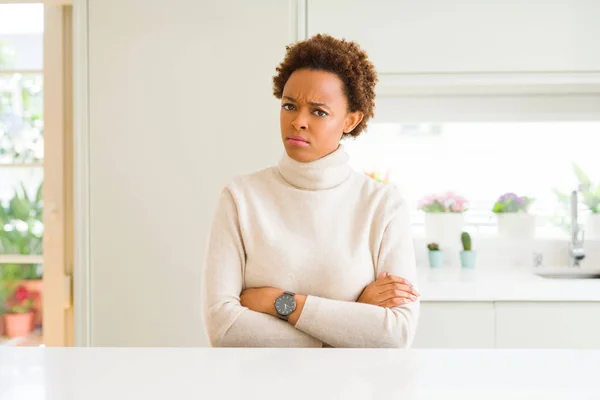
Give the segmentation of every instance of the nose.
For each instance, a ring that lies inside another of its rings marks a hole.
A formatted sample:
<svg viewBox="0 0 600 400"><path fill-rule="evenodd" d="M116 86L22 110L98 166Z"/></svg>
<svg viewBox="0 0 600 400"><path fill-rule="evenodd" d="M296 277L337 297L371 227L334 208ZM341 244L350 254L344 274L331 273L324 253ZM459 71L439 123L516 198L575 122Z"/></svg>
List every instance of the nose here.
<svg viewBox="0 0 600 400"><path fill-rule="evenodd" d="M292 121L292 124L294 128L298 131L307 129L307 123L308 125L307 118L302 114L304 113L298 113L297 117Z"/></svg>

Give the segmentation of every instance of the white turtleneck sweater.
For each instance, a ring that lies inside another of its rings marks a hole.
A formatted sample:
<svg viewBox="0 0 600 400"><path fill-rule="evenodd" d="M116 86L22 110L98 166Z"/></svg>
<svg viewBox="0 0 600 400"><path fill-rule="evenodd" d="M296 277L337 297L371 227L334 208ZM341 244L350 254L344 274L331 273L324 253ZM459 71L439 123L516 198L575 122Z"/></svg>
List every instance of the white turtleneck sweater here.
<svg viewBox="0 0 600 400"><path fill-rule="evenodd" d="M209 236L204 278L205 321L211 346L251 347L410 347L414 336L419 312L419 301L392 308L387 308L356 302L364 288L383 271L408 279L418 289L414 250L406 204L394 186L380 183L350 168L346 152L341 145L336 151L316 161L308 163L297 162L285 154L278 165L249 175L237 177L222 191ZM267 286L308 296L296 326L272 316L253 311L240 305L240 293L246 289Z"/></svg>

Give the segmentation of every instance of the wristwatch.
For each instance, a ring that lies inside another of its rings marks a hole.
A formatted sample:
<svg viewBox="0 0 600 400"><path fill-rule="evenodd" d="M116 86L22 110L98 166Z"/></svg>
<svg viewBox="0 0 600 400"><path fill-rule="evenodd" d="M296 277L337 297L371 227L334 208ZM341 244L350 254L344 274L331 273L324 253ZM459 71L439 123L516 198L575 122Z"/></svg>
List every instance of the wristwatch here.
<svg viewBox="0 0 600 400"><path fill-rule="evenodd" d="M286 291L275 300L274 304L277 315L280 319L287 321L290 314L294 312L296 308L295 293L290 292Z"/></svg>

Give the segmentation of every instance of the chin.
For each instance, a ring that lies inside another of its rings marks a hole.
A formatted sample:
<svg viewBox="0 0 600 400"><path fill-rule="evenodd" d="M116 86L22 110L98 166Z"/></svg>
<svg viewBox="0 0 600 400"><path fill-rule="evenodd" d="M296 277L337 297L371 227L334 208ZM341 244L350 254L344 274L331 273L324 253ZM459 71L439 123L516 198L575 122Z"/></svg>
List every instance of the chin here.
<svg viewBox="0 0 600 400"><path fill-rule="evenodd" d="M300 162L309 162L315 160L315 156L310 148L304 148L293 146L291 146L284 144L285 149L288 156L293 159Z"/></svg>

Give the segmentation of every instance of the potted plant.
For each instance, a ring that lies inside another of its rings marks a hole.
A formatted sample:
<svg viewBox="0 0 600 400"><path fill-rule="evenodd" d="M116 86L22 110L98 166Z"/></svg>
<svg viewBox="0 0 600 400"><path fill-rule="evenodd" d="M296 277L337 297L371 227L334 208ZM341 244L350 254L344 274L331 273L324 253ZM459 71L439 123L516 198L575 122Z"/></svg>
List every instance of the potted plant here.
<svg viewBox="0 0 600 400"><path fill-rule="evenodd" d="M467 232L463 232L461 235L461 240L463 249L460 253L461 266L464 268L473 268L475 265L476 257L476 253L472 249L472 240L470 234Z"/></svg>
<svg viewBox="0 0 600 400"><path fill-rule="evenodd" d="M425 213L425 234L428 241L437 243L444 247L457 248L459 245L458 238L463 229L464 223L464 213L467 209L467 201L464 197L453 192L448 192L441 194L433 194L423 197L419 203L419 209Z"/></svg>
<svg viewBox="0 0 600 400"><path fill-rule="evenodd" d="M28 194L23 183L18 187L12 197L6 204L0 204L0 254L27 255L42 255L43 235L44 230L43 217L43 201L42 197L43 183L38 186L34 197ZM0 266L0 275L4 275L3 279L21 283L30 291L40 294L36 298L34 306L34 326L42 326L42 299L41 295L43 290L43 269L41 264L6 264Z"/></svg>
<svg viewBox="0 0 600 400"><path fill-rule="evenodd" d="M5 328L6 326L4 317L7 312L7 301L10 296L12 291L11 288L18 286L18 283L23 279L24 275L21 265L17 264L0 264L0 316L2 328L0 331L0 336L6 334Z"/></svg>
<svg viewBox="0 0 600 400"><path fill-rule="evenodd" d="M430 267L435 268L441 267L443 264L443 253L440 249L439 245L436 243L429 243L427 246L428 250L429 262Z"/></svg>
<svg viewBox="0 0 600 400"><path fill-rule="evenodd" d="M6 332L9 338L19 337L28 335L32 331L33 319L34 315L33 310L34 299L35 297L34 293L29 291L24 286L20 285L15 288L7 299L6 304L6 314L4 315Z"/></svg>
<svg viewBox="0 0 600 400"><path fill-rule="evenodd" d="M526 196L518 196L517 194L509 192L502 195L496 200L492 210L496 215L498 223L498 232L501 237L533 238L535 236L536 222L535 216L529 213L530 206L536 199Z"/></svg>

